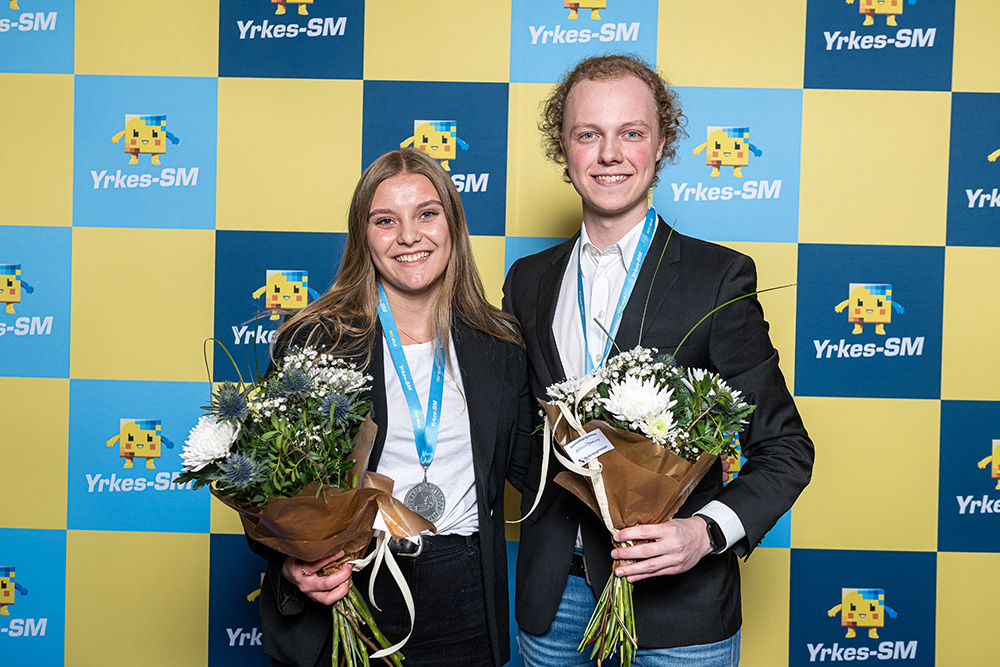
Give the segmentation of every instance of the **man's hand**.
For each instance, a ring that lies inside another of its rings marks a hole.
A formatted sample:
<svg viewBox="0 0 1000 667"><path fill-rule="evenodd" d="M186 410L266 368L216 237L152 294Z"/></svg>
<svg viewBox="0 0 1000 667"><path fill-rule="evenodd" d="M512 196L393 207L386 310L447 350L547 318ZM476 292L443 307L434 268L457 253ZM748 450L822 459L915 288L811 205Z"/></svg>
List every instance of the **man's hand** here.
<svg viewBox="0 0 1000 667"><path fill-rule="evenodd" d="M614 549L611 556L617 560L636 560L634 564L618 566L613 574L623 576L633 583L649 577L683 573L696 565L700 559L712 551L705 520L699 517L676 519L660 524L638 525L622 529L615 538L615 542L652 540L632 547Z"/></svg>
<svg viewBox="0 0 1000 667"><path fill-rule="evenodd" d="M344 556L342 551L334 555L317 561L308 563L289 557L285 561L282 566L282 575L298 587L302 592L315 601L325 605L331 605L345 597L351 585L351 573L352 567L350 563L346 563L331 575L324 577L315 573L328 564Z"/></svg>

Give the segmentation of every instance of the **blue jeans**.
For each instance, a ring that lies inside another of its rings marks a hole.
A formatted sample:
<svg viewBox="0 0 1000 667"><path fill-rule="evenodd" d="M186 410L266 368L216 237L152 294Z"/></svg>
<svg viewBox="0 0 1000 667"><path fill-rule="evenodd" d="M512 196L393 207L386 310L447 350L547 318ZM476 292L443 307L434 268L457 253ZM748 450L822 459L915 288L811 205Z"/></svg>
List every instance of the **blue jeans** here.
<svg viewBox="0 0 1000 667"><path fill-rule="evenodd" d="M567 579L562 599L553 622L543 635L532 635L521 630L518 639L521 654L525 667L589 667L597 663L588 659L590 647L582 654L576 650L597 603L594 593L583 578L571 575ZM739 664L741 634L738 630L733 637L716 643L663 649L638 649L632 664L636 667L735 667ZM614 658L603 663L615 667L619 666L618 660Z"/></svg>

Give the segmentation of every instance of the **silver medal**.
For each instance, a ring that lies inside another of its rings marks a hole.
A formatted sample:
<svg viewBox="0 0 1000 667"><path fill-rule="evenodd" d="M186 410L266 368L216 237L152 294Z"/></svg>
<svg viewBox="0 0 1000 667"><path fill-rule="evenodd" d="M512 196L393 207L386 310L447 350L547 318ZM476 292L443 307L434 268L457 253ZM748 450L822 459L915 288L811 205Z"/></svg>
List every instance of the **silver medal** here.
<svg viewBox="0 0 1000 667"><path fill-rule="evenodd" d="M445 496L442 490L435 484L429 482L425 479L412 487L405 496L404 503L409 508L433 523L437 522L443 516L445 508Z"/></svg>

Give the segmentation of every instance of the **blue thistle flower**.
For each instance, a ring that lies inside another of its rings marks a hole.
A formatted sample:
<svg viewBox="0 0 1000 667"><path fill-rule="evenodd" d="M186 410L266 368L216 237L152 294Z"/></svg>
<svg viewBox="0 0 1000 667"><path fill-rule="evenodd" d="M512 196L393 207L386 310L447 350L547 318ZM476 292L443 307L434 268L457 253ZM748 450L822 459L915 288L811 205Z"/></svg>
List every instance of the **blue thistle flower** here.
<svg viewBox="0 0 1000 667"><path fill-rule="evenodd" d="M333 420L338 421L342 420L348 416L351 410L351 406L348 398L342 394L335 392L331 392L324 400L322 408L324 413L328 419L332 417Z"/></svg>
<svg viewBox="0 0 1000 667"><path fill-rule="evenodd" d="M214 412L221 418L232 420L240 420L245 416L248 410L247 402L245 398L234 383L226 382L219 389L216 395Z"/></svg>
<svg viewBox="0 0 1000 667"><path fill-rule="evenodd" d="M297 394L302 392L309 388L310 382L306 374L297 368L286 368L282 375L282 387L285 393L291 395Z"/></svg>
<svg viewBox="0 0 1000 667"><path fill-rule="evenodd" d="M219 464L219 467L229 485L243 490L256 481L260 474L260 466L257 461L240 453L235 453L230 455L227 459Z"/></svg>

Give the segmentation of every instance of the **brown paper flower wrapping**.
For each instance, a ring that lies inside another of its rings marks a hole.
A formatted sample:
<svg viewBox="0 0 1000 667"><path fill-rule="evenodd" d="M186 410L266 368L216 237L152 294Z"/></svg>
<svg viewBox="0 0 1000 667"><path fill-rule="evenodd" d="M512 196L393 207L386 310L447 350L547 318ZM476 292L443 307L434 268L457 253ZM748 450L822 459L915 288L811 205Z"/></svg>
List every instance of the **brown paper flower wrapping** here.
<svg viewBox="0 0 1000 667"><path fill-rule="evenodd" d="M607 494L608 511L615 531L634 525L662 523L672 518L690 495L716 459L715 455L702 453L695 463L691 463L641 435L613 427L598 419L583 425L583 433L577 432L568 425L565 419L559 419L560 411L556 405L539 400L551 423L557 424L552 436L561 445L594 430L601 430L614 446L613 450L604 453L596 459L602 464L601 474ZM593 484L590 479L570 471L562 471L556 475L555 482L572 493L601 517L601 513Z"/></svg>
<svg viewBox="0 0 1000 667"><path fill-rule="evenodd" d="M312 562L344 549L345 557L324 567L319 573L325 576L334 573L344 562L361 557L374 535L373 523L380 510L390 534L395 540L416 535L425 530L435 531L434 525L392 496L393 480L383 475L365 470L370 449L377 427L369 416L361 426L351 456L357 460L348 477L360 476L363 482L354 489L323 488L317 495L319 484L311 484L293 497L271 497L262 508L239 508L226 496L213 492L220 500L238 512L247 536L271 549L305 562Z"/></svg>

